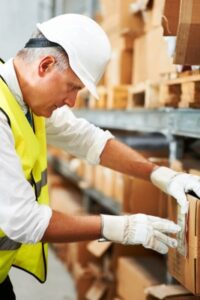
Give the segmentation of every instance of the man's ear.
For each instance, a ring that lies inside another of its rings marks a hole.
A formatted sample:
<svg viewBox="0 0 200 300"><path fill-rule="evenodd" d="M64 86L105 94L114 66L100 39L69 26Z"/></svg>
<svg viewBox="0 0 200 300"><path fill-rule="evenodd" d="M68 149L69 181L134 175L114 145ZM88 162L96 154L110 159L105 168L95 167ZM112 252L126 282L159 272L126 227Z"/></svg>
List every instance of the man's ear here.
<svg viewBox="0 0 200 300"><path fill-rule="evenodd" d="M55 58L52 56L46 56L40 61L38 69L39 75L43 77L46 73L50 71L55 64L56 62Z"/></svg>

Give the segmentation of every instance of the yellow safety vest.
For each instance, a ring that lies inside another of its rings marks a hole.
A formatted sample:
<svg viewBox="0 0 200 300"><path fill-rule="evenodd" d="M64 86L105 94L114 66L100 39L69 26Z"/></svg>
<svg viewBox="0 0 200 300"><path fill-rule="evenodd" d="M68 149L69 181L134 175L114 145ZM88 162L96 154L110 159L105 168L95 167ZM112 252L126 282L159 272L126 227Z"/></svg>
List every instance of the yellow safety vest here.
<svg viewBox="0 0 200 300"><path fill-rule="evenodd" d="M25 178L29 181L33 188L36 196L36 201L41 204L48 204L49 202L47 182L47 166L46 143L45 122L43 117L39 117L33 114L33 118L34 130L33 130L18 103L2 79L0 79L0 109L6 116L11 127L15 142L15 149L21 162ZM40 282L44 282L46 280L47 270L47 259L48 245L41 242L34 244L21 244L8 238L0 228L0 284L6 278L11 267L14 266L24 270L36 277Z"/></svg>

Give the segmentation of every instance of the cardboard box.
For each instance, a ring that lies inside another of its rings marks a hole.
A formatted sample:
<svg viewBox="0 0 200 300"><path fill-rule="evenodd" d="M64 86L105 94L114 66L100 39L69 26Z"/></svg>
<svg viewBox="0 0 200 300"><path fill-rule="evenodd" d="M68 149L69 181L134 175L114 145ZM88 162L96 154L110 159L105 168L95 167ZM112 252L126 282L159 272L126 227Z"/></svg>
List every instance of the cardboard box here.
<svg viewBox="0 0 200 300"><path fill-rule="evenodd" d="M113 193L113 197L117 202L122 203L123 203L124 197L124 185L126 176L121 173L117 172L114 172L114 182Z"/></svg>
<svg viewBox="0 0 200 300"><path fill-rule="evenodd" d="M200 4L199 0L181 0L179 24L177 36L176 51L174 62L175 64L186 65L200 65L200 58L199 54L200 50L200 42L199 44L200 36Z"/></svg>
<svg viewBox="0 0 200 300"><path fill-rule="evenodd" d="M167 209L167 196L164 196L162 192L156 187L149 182L138 178L126 178L125 188L123 206L123 210L128 213L134 214L135 213L142 213L162 217L166 217Z"/></svg>
<svg viewBox="0 0 200 300"><path fill-rule="evenodd" d="M167 206L168 196L157 188L149 181L134 177L128 177L128 176L124 178L124 194L123 209L124 211L132 214L137 213L142 213L157 216L164 218L167 217ZM169 164L168 160L166 159L152 157L148 159L153 163L163 166L168 166Z"/></svg>
<svg viewBox="0 0 200 300"><path fill-rule="evenodd" d="M113 197L114 191L114 172L112 170L105 167L102 169L103 185L101 189L102 193L105 193L103 194L109 197Z"/></svg>
<svg viewBox="0 0 200 300"><path fill-rule="evenodd" d="M94 185L94 179L95 171L94 166L89 164L86 162L84 162L84 180L88 183L90 187L93 187Z"/></svg>
<svg viewBox="0 0 200 300"><path fill-rule="evenodd" d="M160 80L161 76L166 73L171 73L175 71L175 67L172 63L172 58L168 54L167 43L162 35L163 31L162 27L157 27L146 34L134 40L133 67L132 83L135 84L149 80L155 82Z"/></svg>
<svg viewBox="0 0 200 300"><path fill-rule="evenodd" d="M101 165L98 165L94 166L94 188L100 191L102 190L103 182L103 171L102 173L103 167Z"/></svg>
<svg viewBox="0 0 200 300"><path fill-rule="evenodd" d="M98 281L97 279L87 292L86 295L85 299L88 300L102 300L106 298L101 298L105 295L107 288L108 290L108 283L104 282L104 281L99 279Z"/></svg>
<svg viewBox="0 0 200 300"><path fill-rule="evenodd" d="M150 249L145 248L141 245L135 245L129 246L116 243L113 243L112 246L112 260L111 265L113 274L116 276L117 270L118 262L121 257L130 257L132 258L148 256L153 256L157 257L159 254L156 252Z"/></svg>
<svg viewBox="0 0 200 300"><path fill-rule="evenodd" d="M114 32L108 36L111 43L111 45L112 49L129 50L133 50L133 42L136 37L136 36L133 32L128 29L124 29L121 34L117 34L117 32Z"/></svg>
<svg viewBox="0 0 200 300"><path fill-rule="evenodd" d="M123 257L119 259L118 265L117 276L118 282L117 291L119 296L124 300L128 300L132 299L137 300L146 300L146 295L144 291L147 287L159 284L164 282L165 278L165 267L163 261L161 257L143 257L135 259Z"/></svg>
<svg viewBox="0 0 200 300"><path fill-rule="evenodd" d="M111 273L111 269L110 267L111 261L110 259L112 251L112 242L104 242L102 243L97 241L93 241L89 243L88 244L87 249L95 258L98 262L94 264L95 263L88 263L89 266L95 275L95 280L88 291L87 292L85 296L85 299L90 300L107 300L112 299L115 295L115 284L113 278L113 274Z"/></svg>
<svg viewBox="0 0 200 300"><path fill-rule="evenodd" d="M163 12L164 10L165 1L156 0L150 1L151 0L145 2L147 2L146 10L145 8L143 12L142 12L144 23L144 31L147 32L152 30L157 27L160 27L162 23Z"/></svg>
<svg viewBox="0 0 200 300"><path fill-rule="evenodd" d="M168 257L168 269L171 275L190 291L195 294L200 294L200 239L199 240L200 232L200 201L195 198L191 196L188 196L189 205L188 228L187 234L185 238L184 233L184 228L178 236L178 249L170 249ZM177 204L175 200L171 198L169 208L169 218L177 222L178 217L180 220L180 214L177 218ZM181 254L187 245L187 257Z"/></svg>
<svg viewBox="0 0 200 300"><path fill-rule="evenodd" d="M85 295L95 281L95 277L91 269L89 268L84 268L79 265L78 262L75 266L74 271L74 276L76 288L77 294L77 300L85 300Z"/></svg>
<svg viewBox="0 0 200 300"><path fill-rule="evenodd" d="M74 273L74 269L76 264L78 263L81 267L85 268L87 267L89 263L98 263L98 259L88 251L88 241L85 241L83 242L67 243L67 247L65 257L65 262L69 270L73 273Z"/></svg>
<svg viewBox="0 0 200 300"><path fill-rule="evenodd" d="M200 299L200 297L192 295L191 293L182 286L175 284L177 285L169 284L171 285L161 284L163 285L153 286L148 288L144 291L146 292L148 296L148 300L154 300L158 299L167 300L167 299L172 300L195 300Z"/></svg>
<svg viewBox="0 0 200 300"><path fill-rule="evenodd" d="M105 83L107 86L111 86L123 84L130 84L132 79L132 66L133 54L132 50L123 50L116 48L112 50L111 58L110 60L107 67L105 75Z"/></svg>
<svg viewBox="0 0 200 300"><path fill-rule="evenodd" d="M134 15L130 12L129 5L133 2L135 1L131 0L101 0L101 4L103 19L102 26L107 33L108 35L113 34L113 32L119 34L125 29L130 29L140 35L143 31L144 25L141 15L137 14L138 15Z"/></svg>
<svg viewBox="0 0 200 300"><path fill-rule="evenodd" d="M179 20L180 4L181 0L165 0L165 4L164 8L162 25L164 29L164 36L175 36L177 35L178 25Z"/></svg>
<svg viewBox="0 0 200 300"><path fill-rule="evenodd" d="M51 208L55 210L63 213L67 215L81 215L86 214L82 205L83 195L79 192L78 191L73 189L69 186L67 190L66 187L55 187L51 189L50 198Z"/></svg>

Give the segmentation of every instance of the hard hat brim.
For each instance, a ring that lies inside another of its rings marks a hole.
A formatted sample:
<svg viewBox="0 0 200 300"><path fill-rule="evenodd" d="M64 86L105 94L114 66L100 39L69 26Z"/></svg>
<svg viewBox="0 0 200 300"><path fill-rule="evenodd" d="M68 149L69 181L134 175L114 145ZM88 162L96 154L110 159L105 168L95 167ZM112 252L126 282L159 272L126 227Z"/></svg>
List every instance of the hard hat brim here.
<svg viewBox="0 0 200 300"><path fill-rule="evenodd" d="M87 82L84 80L80 78L79 78L83 83L90 93L98 100L99 100L99 97L96 86L88 82Z"/></svg>

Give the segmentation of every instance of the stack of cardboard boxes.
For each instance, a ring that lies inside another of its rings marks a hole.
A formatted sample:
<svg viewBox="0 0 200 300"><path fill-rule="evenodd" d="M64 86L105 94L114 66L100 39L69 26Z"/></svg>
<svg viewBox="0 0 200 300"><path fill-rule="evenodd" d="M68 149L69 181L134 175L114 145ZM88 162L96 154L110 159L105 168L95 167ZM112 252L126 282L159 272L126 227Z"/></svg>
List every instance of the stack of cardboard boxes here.
<svg viewBox="0 0 200 300"><path fill-rule="evenodd" d="M144 248L141 246L126 246L109 243L99 243L98 241L67 244L54 244L57 253L74 277L79 300L114 300L117 294L120 300L130 300L177 299L195 300L200 298L191 294L196 294L200 293L200 289L198 280L199 276L199 253L198 230L199 224L199 205L198 201L190 198L189 233L188 252L186 257L177 250L171 250L168 257L168 269L166 263L166 259L155 252ZM168 217L177 222L177 205L174 199L168 200L168 196L160 191L150 183L141 179L128 177L121 177L121 182L116 189L121 196L122 212L131 214L138 213L143 213L163 217ZM64 181L60 176L51 173L50 179L51 203L52 207L69 215L83 215L88 213L84 208L84 202L82 194ZM93 185L94 189L99 189L103 194L115 198L112 193L114 186L110 175L110 170L97 166L96 170L92 167L89 169L74 163L74 157L63 155L63 159L68 160L70 166L76 165L80 167L74 169L78 175L83 177L83 181L88 183L84 187ZM197 161L184 161L184 167L182 162L175 162L170 166L178 171L188 171L192 168L191 173L200 175L200 171L194 170L194 167L198 167ZM176 285L169 285L168 272L178 280L184 286ZM167 166L169 162L165 159L155 159L151 159L158 164ZM51 148L51 152L55 155L59 155L59 153ZM99 185L95 185L96 180ZM181 241L183 235L179 237Z"/></svg>
<svg viewBox="0 0 200 300"><path fill-rule="evenodd" d="M159 100L159 94L157 91L160 87L160 80L167 74L171 74L176 72L176 68L169 53L169 42L166 41L163 35L164 31L167 31L169 25L171 30L173 30L172 21L174 19L171 15L172 7L169 8L171 1L163 1L156 0L152 1L147 1L146 7L143 7L143 11L140 12L143 16L144 24L144 34L134 40L134 49L132 73L132 80L133 90L130 96L132 99L132 106L129 104L129 108L135 108L135 103L134 99L138 93L137 92L137 86L141 86L143 83L144 102L141 106L149 108L156 108L162 105ZM151 97L148 96L153 93ZM166 25L167 22L168 27Z"/></svg>
<svg viewBox="0 0 200 300"><path fill-rule="evenodd" d="M103 20L101 25L107 34L111 42L112 50L111 60L106 71L105 78L105 84L108 86L112 86L131 83L133 48L133 41L136 34L139 34L139 32L135 32L135 28L139 31L143 30L142 27L142 21L140 17L136 16L134 17L129 10L129 6L132 2L132 0L115 0L113 1L101 0L101 3Z"/></svg>
<svg viewBox="0 0 200 300"><path fill-rule="evenodd" d="M186 70L197 70L199 76L199 70L198 65L200 64L199 53L200 47L198 42L199 38L200 19L199 14L200 6L198 0L189 1L185 0L115 0L111 2L108 0L100 0L102 17L100 24L106 32L110 40L112 49L111 59L108 65L103 79L98 87L100 98L98 102L91 96L85 105L90 108L101 109L132 109L138 106L148 108L155 108L164 106L181 107L188 107L199 108L200 104L199 97L192 101L184 96L184 101L181 96L182 91L180 86L178 92L173 86L166 83L166 80L179 77L183 74L187 74ZM195 65L193 68L189 65Z"/></svg>

